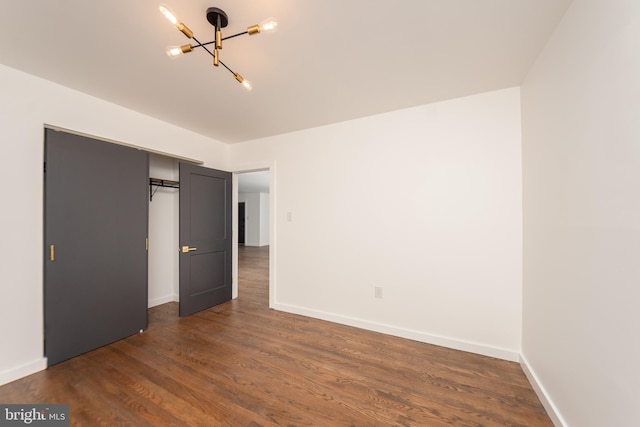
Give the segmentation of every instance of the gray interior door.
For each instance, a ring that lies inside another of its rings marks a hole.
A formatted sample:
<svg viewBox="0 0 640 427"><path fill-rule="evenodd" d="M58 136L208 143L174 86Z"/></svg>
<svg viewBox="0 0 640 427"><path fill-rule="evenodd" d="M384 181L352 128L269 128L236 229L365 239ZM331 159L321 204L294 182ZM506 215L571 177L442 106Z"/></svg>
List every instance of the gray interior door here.
<svg viewBox="0 0 640 427"><path fill-rule="evenodd" d="M147 327L147 292L148 156L145 152L80 136L47 129L45 133L44 291L45 343L45 355L51 365L133 334Z"/></svg>
<svg viewBox="0 0 640 427"><path fill-rule="evenodd" d="M185 316L230 300L232 295L231 262L231 190L232 186L231 173L206 168L180 162L179 238L180 242L179 280L180 316Z"/></svg>

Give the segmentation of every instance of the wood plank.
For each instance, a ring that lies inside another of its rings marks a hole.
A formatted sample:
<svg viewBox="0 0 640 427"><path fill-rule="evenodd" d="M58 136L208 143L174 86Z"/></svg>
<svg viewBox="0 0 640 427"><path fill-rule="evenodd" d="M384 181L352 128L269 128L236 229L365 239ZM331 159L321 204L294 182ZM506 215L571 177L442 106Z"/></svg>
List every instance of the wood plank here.
<svg viewBox="0 0 640 427"><path fill-rule="evenodd" d="M150 309L148 331L101 348L0 388L0 403L71 403L71 425L309 426L503 426L552 427L551 422L518 364L268 309L268 248L240 247L239 299L185 318L179 318L177 304L171 303Z"/></svg>

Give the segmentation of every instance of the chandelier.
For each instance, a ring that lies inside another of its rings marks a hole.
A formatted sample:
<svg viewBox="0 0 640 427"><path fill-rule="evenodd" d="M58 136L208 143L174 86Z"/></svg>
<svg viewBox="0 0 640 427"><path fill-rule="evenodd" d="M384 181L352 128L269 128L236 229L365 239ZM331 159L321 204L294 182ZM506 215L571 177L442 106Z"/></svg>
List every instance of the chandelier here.
<svg viewBox="0 0 640 427"><path fill-rule="evenodd" d="M243 35L253 35L265 32L274 32L277 28L277 21L273 18L267 18L259 24L248 27L245 31L225 37L222 36L222 29L228 26L228 15L222 10L215 7L211 7L207 9L206 14L207 21L215 28L215 40L202 43L196 38L191 30L177 18L175 14L166 5L160 5L159 9L162 14L173 25L188 38L194 40L195 44L187 44L180 46L169 46L167 49L167 55L172 59L191 52L197 48L201 48L211 55L215 67L221 65L234 75L235 79L248 91L252 90L251 82L244 78L238 73L229 68L224 62L220 60L220 50L222 50L223 41Z"/></svg>

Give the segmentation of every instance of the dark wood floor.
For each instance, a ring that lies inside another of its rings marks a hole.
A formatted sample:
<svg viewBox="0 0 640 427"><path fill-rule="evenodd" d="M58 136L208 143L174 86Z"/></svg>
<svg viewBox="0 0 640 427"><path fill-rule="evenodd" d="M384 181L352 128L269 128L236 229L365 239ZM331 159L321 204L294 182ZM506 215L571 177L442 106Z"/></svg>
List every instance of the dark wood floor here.
<svg viewBox="0 0 640 427"><path fill-rule="evenodd" d="M176 304L172 303L150 309L148 331L75 358L0 388L0 403L70 403L71 425L192 426L378 426L387 425L422 426L553 426L518 364L274 311L268 309L268 248L243 247L240 251L239 299L185 318L179 318Z"/></svg>

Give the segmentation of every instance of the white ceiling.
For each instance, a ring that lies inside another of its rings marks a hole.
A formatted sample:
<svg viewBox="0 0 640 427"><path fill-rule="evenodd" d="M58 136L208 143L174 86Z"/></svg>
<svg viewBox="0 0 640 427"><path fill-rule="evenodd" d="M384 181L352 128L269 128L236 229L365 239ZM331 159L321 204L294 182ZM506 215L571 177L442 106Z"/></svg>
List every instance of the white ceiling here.
<svg viewBox="0 0 640 427"><path fill-rule="evenodd" d="M519 85L571 0L402 0L393 2L376 0L85 0L0 0L0 63L27 72L228 143L244 141L473 94ZM165 2L202 42L213 39L213 29L204 17L207 7L221 7L230 18L224 34L239 32L271 15L280 23L277 33L238 37L225 42L221 60L253 83L253 92L246 92L223 67L213 68L210 56L200 49L173 61L165 56L165 46L186 44L188 40L158 13L158 3Z"/></svg>

